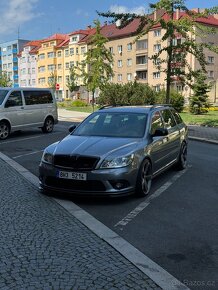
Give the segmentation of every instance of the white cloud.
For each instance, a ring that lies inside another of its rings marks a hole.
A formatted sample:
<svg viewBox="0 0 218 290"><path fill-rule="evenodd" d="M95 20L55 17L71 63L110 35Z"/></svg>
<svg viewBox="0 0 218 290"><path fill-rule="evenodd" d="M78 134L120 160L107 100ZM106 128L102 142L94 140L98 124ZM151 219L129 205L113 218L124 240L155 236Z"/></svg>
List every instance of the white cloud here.
<svg viewBox="0 0 218 290"><path fill-rule="evenodd" d="M109 10L112 12L117 13L134 13L139 15L143 15L146 14L146 8L142 6L140 6L132 8L128 8L124 6L114 5L112 5Z"/></svg>
<svg viewBox="0 0 218 290"><path fill-rule="evenodd" d="M0 38L4 38L4 36L9 36L7 35L13 34L18 31L19 26L33 19L34 18L39 16L39 14L34 11L35 6L39 0L9 0L5 3L1 5L1 21L2 25L0 27Z"/></svg>

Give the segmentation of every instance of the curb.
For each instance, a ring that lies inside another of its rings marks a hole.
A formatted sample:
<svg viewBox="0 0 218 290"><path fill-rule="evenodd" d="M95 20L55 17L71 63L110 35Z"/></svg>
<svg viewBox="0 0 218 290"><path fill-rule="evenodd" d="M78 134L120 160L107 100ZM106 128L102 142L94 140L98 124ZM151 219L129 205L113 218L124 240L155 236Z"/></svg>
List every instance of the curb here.
<svg viewBox="0 0 218 290"><path fill-rule="evenodd" d="M218 145L218 141L210 139L197 137L189 136L188 137L189 141L190 140L202 142L207 143Z"/></svg>
<svg viewBox="0 0 218 290"><path fill-rule="evenodd" d="M164 290L190 290L188 287L174 277L160 266L154 262L148 257L141 252L136 248L102 223L85 211L71 201L57 199L55 198L49 197L67 211L84 225L92 231L98 237L106 242L134 265L142 272L146 275L155 283ZM0 158L4 161L15 170L35 187L38 189L39 187L38 178L22 166L4 154L0 152Z"/></svg>

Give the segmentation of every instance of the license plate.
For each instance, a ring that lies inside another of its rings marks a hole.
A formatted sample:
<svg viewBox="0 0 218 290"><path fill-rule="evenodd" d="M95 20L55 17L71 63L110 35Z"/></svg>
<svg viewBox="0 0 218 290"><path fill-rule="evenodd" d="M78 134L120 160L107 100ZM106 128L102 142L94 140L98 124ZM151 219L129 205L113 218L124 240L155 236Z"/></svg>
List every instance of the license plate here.
<svg viewBox="0 0 218 290"><path fill-rule="evenodd" d="M85 180L83 181L87 180L87 174L85 173L75 172L61 171L57 171L57 177L60 178L66 179L81 180Z"/></svg>

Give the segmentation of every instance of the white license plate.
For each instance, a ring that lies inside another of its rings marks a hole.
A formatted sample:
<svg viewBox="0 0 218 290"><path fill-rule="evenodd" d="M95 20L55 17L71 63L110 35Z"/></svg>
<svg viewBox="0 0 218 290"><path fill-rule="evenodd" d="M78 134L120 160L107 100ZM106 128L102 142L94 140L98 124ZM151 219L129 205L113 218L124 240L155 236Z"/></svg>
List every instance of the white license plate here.
<svg viewBox="0 0 218 290"><path fill-rule="evenodd" d="M83 181L87 180L87 174L85 173L75 172L61 171L57 171L57 177L59 178L68 179L79 180L83 180Z"/></svg>

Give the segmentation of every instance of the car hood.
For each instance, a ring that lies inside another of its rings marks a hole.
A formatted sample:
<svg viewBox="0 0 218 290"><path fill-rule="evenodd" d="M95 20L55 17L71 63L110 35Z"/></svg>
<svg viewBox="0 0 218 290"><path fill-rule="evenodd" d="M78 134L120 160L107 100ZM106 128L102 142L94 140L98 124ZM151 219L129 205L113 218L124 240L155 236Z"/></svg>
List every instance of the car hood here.
<svg viewBox="0 0 218 290"><path fill-rule="evenodd" d="M55 154L74 155L97 156L101 157L109 155L126 154L130 153L130 152L134 151L139 143L139 139L127 138L113 138L109 137L87 136L81 136L69 135L66 137L56 145L53 153Z"/></svg>

